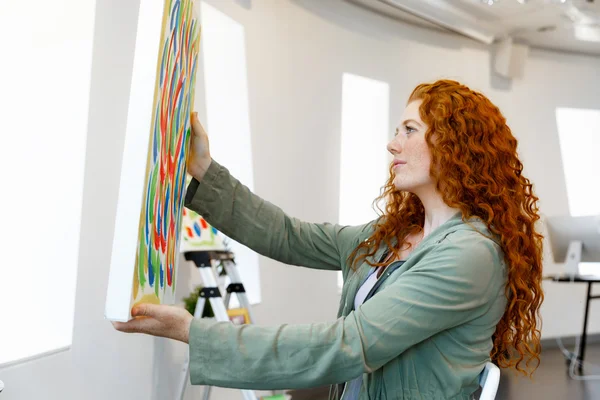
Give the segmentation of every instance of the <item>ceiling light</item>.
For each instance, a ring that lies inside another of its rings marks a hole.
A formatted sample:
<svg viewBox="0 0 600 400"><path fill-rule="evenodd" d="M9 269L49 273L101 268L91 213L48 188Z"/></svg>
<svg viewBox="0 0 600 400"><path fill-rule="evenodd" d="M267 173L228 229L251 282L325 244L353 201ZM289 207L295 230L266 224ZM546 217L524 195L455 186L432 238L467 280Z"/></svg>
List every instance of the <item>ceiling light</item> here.
<svg viewBox="0 0 600 400"><path fill-rule="evenodd" d="M576 39L583 41L594 42L600 42L600 26L595 25L575 24L574 27L574 32Z"/></svg>
<svg viewBox="0 0 600 400"><path fill-rule="evenodd" d="M480 0L481 2L490 6L494 5L494 4L499 2L499 0ZM528 3L528 0L515 0L520 4L524 4ZM565 2L567 0L560 0L561 2Z"/></svg>

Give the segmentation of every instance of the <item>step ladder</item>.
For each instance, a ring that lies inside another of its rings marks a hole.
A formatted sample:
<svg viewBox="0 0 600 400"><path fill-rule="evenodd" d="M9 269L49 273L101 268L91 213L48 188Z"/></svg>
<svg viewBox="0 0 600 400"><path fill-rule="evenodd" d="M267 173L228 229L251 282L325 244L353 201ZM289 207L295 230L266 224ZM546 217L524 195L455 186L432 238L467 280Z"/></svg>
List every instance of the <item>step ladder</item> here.
<svg viewBox="0 0 600 400"><path fill-rule="evenodd" d="M185 259L194 263L199 270L204 287L200 291L193 318L203 318L208 301L213 311L215 319L219 321L230 321L228 312L232 293L236 295L241 309L247 314L247 323L253 323L253 319L247 295L235 263L233 253L226 251L189 251L184 253ZM184 365L177 399L183 400L189 377L189 366L190 360L188 351ZM222 298L217 275L225 275L229 276L230 282L226 289L226 297ZM254 392L250 390L241 390L244 400L259 400ZM204 400L209 400L212 387L206 385L203 396Z"/></svg>

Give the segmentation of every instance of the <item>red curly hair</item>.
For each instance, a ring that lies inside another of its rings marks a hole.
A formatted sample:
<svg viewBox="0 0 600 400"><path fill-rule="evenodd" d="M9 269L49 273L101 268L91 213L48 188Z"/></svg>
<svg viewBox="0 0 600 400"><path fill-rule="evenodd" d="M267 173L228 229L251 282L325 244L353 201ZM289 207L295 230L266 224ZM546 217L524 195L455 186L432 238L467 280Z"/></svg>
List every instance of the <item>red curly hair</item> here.
<svg viewBox="0 0 600 400"><path fill-rule="evenodd" d="M537 201L530 181L522 174L523 166L517 155L517 142L500 111L488 98L455 81L441 80L434 83L417 85L407 103L421 99L420 117L430 127L424 136L431 152L430 174L436 182L436 188L447 205L461 210L463 221L476 216L485 223L491 233L499 236L508 272L508 283L505 290L508 302L504 315L497 325L493 338L492 360L501 367L515 367L518 372L533 374L539 363L540 346L539 309L544 297L541 284L542 274L542 235L536 231L535 224L539 219ZM348 259L354 269L365 260L372 266L382 267L386 264L368 261L382 244L398 257L400 248L411 245L405 242L407 235L421 232L424 224L424 208L417 195L395 189L393 164L390 168L390 177L376 201L386 200L384 215L377 221L373 234L356 248ZM398 246L392 246L392 239L397 240Z"/></svg>

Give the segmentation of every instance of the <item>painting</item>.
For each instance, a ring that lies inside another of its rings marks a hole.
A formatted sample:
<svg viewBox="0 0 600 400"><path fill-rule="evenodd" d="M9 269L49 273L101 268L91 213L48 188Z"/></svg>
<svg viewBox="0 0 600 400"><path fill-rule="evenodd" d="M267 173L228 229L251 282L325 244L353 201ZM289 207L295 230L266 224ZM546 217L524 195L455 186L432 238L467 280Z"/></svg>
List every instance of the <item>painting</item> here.
<svg viewBox="0 0 600 400"><path fill-rule="evenodd" d="M218 230L213 227L201 216L192 210L184 208L183 213L183 228L182 237L183 235L182 248L182 252L191 251L214 251L225 250L225 248L222 237L219 233Z"/></svg>
<svg viewBox="0 0 600 400"><path fill-rule="evenodd" d="M182 252L197 251L222 251L226 249L223 237L216 228L212 227L203 217L194 211L184 207L183 212L181 250ZM192 178L188 177L188 185Z"/></svg>
<svg viewBox="0 0 600 400"><path fill-rule="evenodd" d="M193 0L166 0L163 24L163 36L159 53L158 68L147 169L147 174L143 204L141 215L133 283L133 304L142 302L161 303L165 291L174 292L178 254L186 179L186 165L188 146L191 130L190 119L193 103L195 72L197 65L199 45L199 30L198 21L193 16Z"/></svg>
<svg viewBox="0 0 600 400"><path fill-rule="evenodd" d="M128 116L109 280L105 316L112 320L127 320L131 318L130 311L135 304L142 303L173 303L176 285L175 280L179 256L187 172L186 165L191 129L190 116L193 109L196 72L200 45L200 24L194 0L143 1L140 5Z"/></svg>

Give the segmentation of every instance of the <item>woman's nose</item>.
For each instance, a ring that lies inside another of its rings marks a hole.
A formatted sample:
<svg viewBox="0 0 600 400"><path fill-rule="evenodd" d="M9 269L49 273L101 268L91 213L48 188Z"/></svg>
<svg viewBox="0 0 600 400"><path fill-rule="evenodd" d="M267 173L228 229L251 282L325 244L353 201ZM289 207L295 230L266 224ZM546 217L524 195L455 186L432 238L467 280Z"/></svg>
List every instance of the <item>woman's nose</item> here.
<svg viewBox="0 0 600 400"><path fill-rule="evenodd" d="M387 149L391 154L395 155L400 153L402 149L401 145L397 139L398 138L393 138L387 145Z"/></svg>

